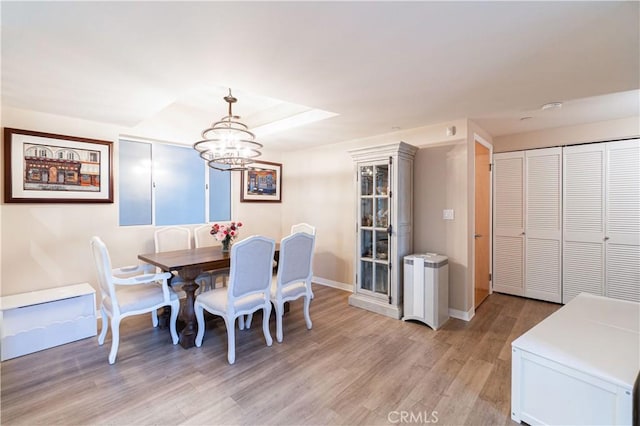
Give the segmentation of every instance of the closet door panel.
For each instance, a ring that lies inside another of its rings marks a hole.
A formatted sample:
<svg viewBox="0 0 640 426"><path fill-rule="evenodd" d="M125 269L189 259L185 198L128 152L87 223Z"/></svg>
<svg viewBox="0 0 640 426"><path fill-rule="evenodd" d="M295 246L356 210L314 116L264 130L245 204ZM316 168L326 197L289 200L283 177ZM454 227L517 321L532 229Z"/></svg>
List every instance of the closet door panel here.
<svg viewBox="0 0 640 426"><path fill-rule="evenodd" d="M494 241L493 290L498 292L522 296L524 295L524 274L523 267L524 241L522 236L495 236Z"/></svg>
<svg viewBox="0 0 640 426"><path fill-rule="evenodd" d="M640 301L640 140L606 143L606 240L605 295L625 300Z"/></svg>
<svg viewBox="0 0 640 426"><path fill-rule="evenodd" d="M520 152L495 154L493 174L494 182L494 210L493 232L494 236L493 251L493 291L524 296L524 201L523 195L524 185L524 153Z"/></svg>
<svg viewBox="0 0 640 426"><path fill-rule="evenodd" d="M562 303L566 304L581 292L585 292L597 295L604 295L604 247L602 243L595 243L572 241L565 240L563 244L564 251L563 262L563 292Z"/></svg>
<svg viewBox="0 0 640 426"><path fill-rule="evenodd" d="M605 148L603 144L564 147L563 183L563 303L567 303L578 294L583 291L599 295L604 295L604 221L605 189L604 182Z"/></svg>
<svg viewBox="0 0 640 426"><path fill-rule="evenodd" d="M526 279L525 284L525 296L537 299L560 303L562 298L561 289L561 262L562 256L561 243L559 240L545 239L539 239L527 237L526 242L526 248L525 275Z"/></svg>
<svg viewBox="0 0 640 426"><path fill-rule="evenodd" d="M607 231L609 238L614 234L621 234L638 237L640 233L640 143L637 139L632 141L612 142L607 144L607 210L606 214L607 220Z"/></svg>
<svg viewBox="0 0 640 426"><path fill-rule="evenodd" d="M525 170L525 242L525 296L560 303L562 298L561 292L562 234L562 211L561 207L562 179L562 148L550 148L545 149L526 151L525 156L526 161Z"/></svg>
<svg viewBox="0 0 640 426"><path fill-rule="evenodd" d="M495 220L494 224L495 228L503 232L522 232L524 227L523 208L523 191L524 153L520 152L515 153L497 154L494 155L494 181L495 183L494 194L495 211L494 209Z"/></svg>
<svg viewBox="0 0 640 426"><path fill-rule="evenodd" d="M607 245L606 258L606 288L605 295L609 297L631 301L640 302L640 245L627 245L610 243Z"/></svg>

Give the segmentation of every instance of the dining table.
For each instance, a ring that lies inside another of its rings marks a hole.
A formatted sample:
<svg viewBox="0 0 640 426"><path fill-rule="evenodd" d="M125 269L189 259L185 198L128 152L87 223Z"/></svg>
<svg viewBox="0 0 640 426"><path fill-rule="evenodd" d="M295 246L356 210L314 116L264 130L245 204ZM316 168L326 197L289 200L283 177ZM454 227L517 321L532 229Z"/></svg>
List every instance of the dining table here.
<svg viewBox="0 0 640 426"><path fill-rule="evenodd" d="M144 254L138 254L138 260L153 265L166 272L176 272L184 282L182 289L186 295L186 300L181 306L180 319L185 325L179 332L179 342L182 347L187 349L195 346L195 339L197 332L197 324L194 307L195 299L195 293L199 286L194 280L204 271L226 268L230 267L231 252L223 251L221 246L211 246L188 249ZM279 255L279 246L277 243L274 258L277 262Z"/></svg>

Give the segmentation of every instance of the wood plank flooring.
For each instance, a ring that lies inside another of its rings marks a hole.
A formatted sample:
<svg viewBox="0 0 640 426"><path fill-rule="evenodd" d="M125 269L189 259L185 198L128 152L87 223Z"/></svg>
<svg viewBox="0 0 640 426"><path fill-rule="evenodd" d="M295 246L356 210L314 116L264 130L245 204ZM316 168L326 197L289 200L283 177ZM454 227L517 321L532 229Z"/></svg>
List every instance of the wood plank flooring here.
<svg viewBox="0 0 640 426"><path fill-rule="evenodd" d="M202 347L187 350L171 344L168 329L153 329L149 315L126 318L121 325L121 341L116 363L109 366L107 359L111 341L109 333L104 346L98 346L96 338L87 339L3 362L0 366L0 423L4 425L83 425L88 424L135 425L140 424L237 425L367 425L398 424L402 415L413 423L436 423L442 425L493 425L510 424L510 342L556 310L560 305L497 294L491 295L479 308L471 322L452 319L437 332L420 323L398 321L347 305L348 292L314 285L315 298L311 304L312 330L307 330L303 319L301 301L294 301L284 321L284 341L280 344L275 341L275 319L270 318L274 346L266 347L261 329L261 316L256 314L251 331L237 331L236 365L228 365L226 358L226 332L220 319L210 322Z"/></svg>

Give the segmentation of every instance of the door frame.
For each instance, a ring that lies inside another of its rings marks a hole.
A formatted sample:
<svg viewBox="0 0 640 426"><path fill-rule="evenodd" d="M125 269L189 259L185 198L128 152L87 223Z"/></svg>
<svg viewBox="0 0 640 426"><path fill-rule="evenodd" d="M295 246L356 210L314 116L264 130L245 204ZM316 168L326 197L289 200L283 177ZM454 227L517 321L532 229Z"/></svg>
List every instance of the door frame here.
<svg viewBox="0 0 640 426"><path fill-rule="evenodd" d="M489 295L493 294L493 205L493 145L475 132L473 134L473 165L472 169L473 189L473 212L472 227L470 235L471 247L471 253L472 265L470 266L471 272L471 282L472 286L471 297L471 307L475 314L475 263L476 259L475 246L475 238L473 237L476 233L475 226L475 201L476 189L475 174L476 170L475 165L475 147L476 142L481 144L489 150L490 171L489 204L489 269L491 276L489 283Z"/></svg>

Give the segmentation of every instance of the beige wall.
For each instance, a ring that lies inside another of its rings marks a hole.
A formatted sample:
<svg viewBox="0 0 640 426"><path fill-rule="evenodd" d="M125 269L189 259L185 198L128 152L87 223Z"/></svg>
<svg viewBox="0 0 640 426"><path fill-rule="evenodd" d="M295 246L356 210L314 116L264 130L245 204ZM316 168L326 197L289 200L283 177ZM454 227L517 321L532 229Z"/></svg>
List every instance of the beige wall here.
<svg viewBox="0 0 640 426"><path fill-rule="evenodd" d="M640 117L635 116L623 119L604 121L580 125L549 129L512 135L494 137L494 152L501 152L575 144L593 142L598 142L640 136Z"/></svg>
<svg viewBox="0 0 640 426"><path fill-rule="evenodd" d="M2 112L2 126L114 141L114 174L115 204L4 204L0 205L0 245L1 249L0 295L7 295L82 282L88 282L97 288L94 268L89 250L89 240L94 234L102 237L109 248L114 267L137 264L137 254L153 251L153 226L118 227L118 139L121 134L138 137L159 139L160 133L155 126L145 123L135 128L125 128L29 111L5 108ZM232 218L245 222L241 237L259 233L275 239L281 239L281 204L263 203L239 203L239 174L234 174L232 181ZM187 120L163 125L171 140L177 143L181 140L194 141L192 123ZM262 157L266 160L281 162L280 154L266 151ZM197 126L204 127L209 123L204 121ZM186 133L180 129L190 129Z"/></svg>
<svg viewBox="0 0 640 426"><path fill-rule="evenodd" d="M466 139L444 145L422 147L415 156L414 186L414 252L433 252L447 255L449 259L449 308L467 312L467 279L468 271L467 242L467 148ZM454 209L454 220L443 220L443 209Z"/></svg>

